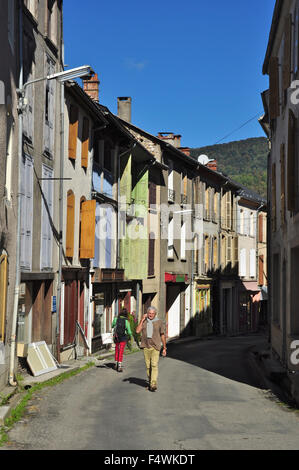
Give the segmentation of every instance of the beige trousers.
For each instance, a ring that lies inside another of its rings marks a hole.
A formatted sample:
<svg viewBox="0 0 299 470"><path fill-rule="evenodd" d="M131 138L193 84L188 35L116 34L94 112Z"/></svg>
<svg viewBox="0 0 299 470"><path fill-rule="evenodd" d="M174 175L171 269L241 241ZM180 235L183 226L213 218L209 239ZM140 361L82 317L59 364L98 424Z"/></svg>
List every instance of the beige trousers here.
<svg viewBox="0 0 299 470"><path fill-rule="evenodd" d="M158 373L158 366L160 354L160 351L158 351L154 348L150 348L145 348L143 349L145 362L146 365L147 375L150 385L157 385Z"/></svg>

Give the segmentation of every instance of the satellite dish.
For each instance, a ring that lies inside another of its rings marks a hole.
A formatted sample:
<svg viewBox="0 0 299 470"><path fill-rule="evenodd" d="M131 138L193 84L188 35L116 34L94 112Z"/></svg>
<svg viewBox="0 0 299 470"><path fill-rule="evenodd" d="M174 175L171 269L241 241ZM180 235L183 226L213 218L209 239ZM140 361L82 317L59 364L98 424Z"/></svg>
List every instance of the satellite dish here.
<svg viewBox="0 0 299 470"><path fill-rule="evenodd" d="M210 160L207 155L201 154L203 155L198 156L198 162L204 165L206 165Z"/></svg>

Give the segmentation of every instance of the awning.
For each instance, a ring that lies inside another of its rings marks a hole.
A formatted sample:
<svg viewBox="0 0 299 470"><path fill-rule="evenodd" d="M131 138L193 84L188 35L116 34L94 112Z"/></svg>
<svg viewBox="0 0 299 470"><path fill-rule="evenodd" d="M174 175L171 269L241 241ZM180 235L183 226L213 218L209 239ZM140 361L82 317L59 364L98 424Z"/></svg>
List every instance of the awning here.
<svg viewBox="0 0 299 470"><path fill-rule="evenodd" d="M259 292L260 290L260 289L256 281L249 281L247 282L242 282L243 287L247 290L253 292Z"/></svg>

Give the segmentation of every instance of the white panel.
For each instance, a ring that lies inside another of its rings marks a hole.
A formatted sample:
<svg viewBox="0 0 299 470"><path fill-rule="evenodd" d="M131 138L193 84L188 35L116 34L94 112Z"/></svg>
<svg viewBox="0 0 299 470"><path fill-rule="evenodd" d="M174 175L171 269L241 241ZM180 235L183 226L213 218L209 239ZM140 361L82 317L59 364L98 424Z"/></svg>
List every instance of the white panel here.
<svg viewBox="0 0 299 470"><path fill-rule="evenodd" d="M170 308L168 312L168 337L171 338L179 335L180 333L180 294L179 294Z"/></svg>
<svg viewBox="0 0 299 470"><path fill-rule="evenodd" d="M181 259L185 260L186 256L186 223L184 222L181 227Z"/></svg>
<svg viewBox="0 0 299 470"><path fill-rule="evenodd" d="M251 249L250 252L250 277L256 277L256 251L255 249Z"/></svg>
<svg viewBox="0 0 299 470"><path fill-rule="evenodd" d="M174 254L173 243L174 245L174 221L172 218L169 222L168 227L168 258L173 258Z"/></svg>
<svg viewBox="0 0 299 470"><path fill-rule="evenodd" d="M244 247L240 252L240 257L239 272L239 276L242 277L246 277L246 250Z"/></svg>

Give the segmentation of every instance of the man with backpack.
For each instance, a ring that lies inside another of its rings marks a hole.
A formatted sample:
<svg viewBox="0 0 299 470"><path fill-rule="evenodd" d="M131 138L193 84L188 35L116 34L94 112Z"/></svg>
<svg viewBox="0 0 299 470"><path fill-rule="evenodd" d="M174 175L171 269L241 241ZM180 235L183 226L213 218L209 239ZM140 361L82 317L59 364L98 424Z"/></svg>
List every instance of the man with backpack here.
<svg viewBox="0 0 299 470"><path fill-rule="evenodd" d="M130 324L127 318L128 314L127 309L123 308L119 313L118 317L115 317L112 323L112 328L114 328L115 358L115 364L114 368L119 372L123 372L122 366L124 350L128 340L129 340L132 335Z"/></svg>

